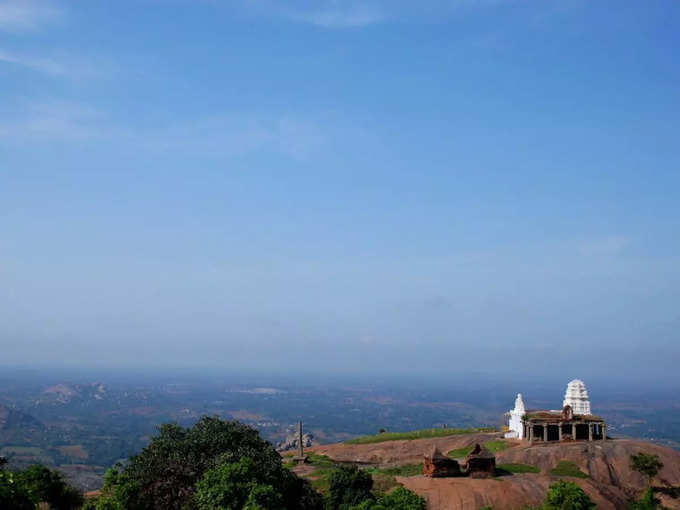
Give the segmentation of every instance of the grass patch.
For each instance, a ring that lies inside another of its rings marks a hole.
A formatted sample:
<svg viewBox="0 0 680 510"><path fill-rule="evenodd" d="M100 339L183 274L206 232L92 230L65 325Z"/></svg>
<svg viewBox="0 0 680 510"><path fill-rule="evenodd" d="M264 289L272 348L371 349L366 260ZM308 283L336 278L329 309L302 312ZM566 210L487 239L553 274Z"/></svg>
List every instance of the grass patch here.
<svg viewBox="0 0 680 510"><path fill-rule="evenodd" d="M409 440L429 438L444 437L456 435L491 432L496 432L496 429L491 427L480 427L478 428L467 428L463 429L445 428L424 429L407 432L388 432L375 435L364 436L346 441L345 444L369 444L400 440Z"/></svg>
<svg viewBox="0 0 680 510"><path fill-rule="evenodd" d="M500 464L496 466L497 472L505 474L506 472L509 474L536 473L540 473L540 469L534 466L518 463L515 464L511 463L509 464Z"/></svg>
<svg viewBox="0 0 680 510"><path fill-rule="evenodd" d="M410 464L408 465L398 466L386 468L367 468L365 471L373 475L379 474L391 476L401 476L405 477L416 476L422 474L422 464Z"/></svg>
<svg viewBox="0 0 680 510"><path fill-rule="evenodd" d="M503 440L494 440L490 441L484 442L484 446L492 453L496 453L505 449L509 448L509 444Z"/></svg>
<svg viewBox="0 0 680 510"><path fill-rule="evenodd" d="M374 482L372 491L377 498L381 497L387 493L394 488L399 486L402 484L399 484L394 476L383 474L377 473L372 475L373 480Z"/></svg>
<svg viewBox="0 0 680 510"><path fill-rule="evenodd" d="M327 456L310 452L306 454L307 456L307 463L316 468L308 477L313 487L320 492L325 493L328 491L330 474L337 466L335 462Z"/></svg>
<svg viewBox="0 0 680 510"><path fill-rule="evenodd" d="M467 446L469 447L464 447L456 449L449 451L447 455L452 458L456 459L465 457L473 450L474 446Z"/></svg>
<svg viewBox="0 0 680 510"><path fill-rule="evenodd" d="M577 465L569 461L560 461L555 468L550 470L550 474L557 476L566 476L582 478L588 478L587 474L583 473Z"/></svg>

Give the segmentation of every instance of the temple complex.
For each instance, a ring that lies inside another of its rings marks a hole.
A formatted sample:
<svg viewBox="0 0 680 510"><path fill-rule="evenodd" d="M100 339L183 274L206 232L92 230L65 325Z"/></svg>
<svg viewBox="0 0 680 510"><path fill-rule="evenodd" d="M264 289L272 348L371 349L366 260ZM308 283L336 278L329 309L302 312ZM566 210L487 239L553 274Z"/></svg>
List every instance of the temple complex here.
<svg viewBox="0 0 680 510"><path fill-rule="evenodd" d="M581 380L576 379L568 383L562 410L526 410L520 393L518 395L515 404L515 408L506 414L509 418L508 426L509 430L504 437L526 439L532 442L544 441L601 440L606 440L606 422L601 418L591 414L591 407L588 394L585 385Z"/></svg>

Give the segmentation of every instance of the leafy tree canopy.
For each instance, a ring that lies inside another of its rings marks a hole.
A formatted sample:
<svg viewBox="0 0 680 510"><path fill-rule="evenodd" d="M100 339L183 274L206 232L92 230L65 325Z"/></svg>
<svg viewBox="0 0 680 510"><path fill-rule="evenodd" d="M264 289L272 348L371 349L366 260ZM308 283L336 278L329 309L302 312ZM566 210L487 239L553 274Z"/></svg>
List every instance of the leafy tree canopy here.
<svg viewBox="0 0 680 510"><path fill-rule="evenodd" d="M352 507L360 504L367 500L373 500L374 497L371 491L373 484L373 480L370 474L360 470L357 466L343 466L333 471L329 477L329 489L326 498L326 510L348 510Z"/></svg>
<svg viewBox="0 0 680 510"><path fill-rule="evenodd" d="M257 431L239 422L222 420L216 417L204 417L192 427L184 428L174 424L160 426L159 433L141 453L130 458L128 464L107 474L100 504L110 505L95 510L177 510L218 509L281 510L320 510L322 506L321 498L308 483L284 468L280 456L270 444L261 438Z"/></svg>
<svg viewBox="0 0 680 510"><path fill-rule="evenodd" d="M426 510L426 504L424 499L411 491L403 487L399 487L376 500L368 499L359 505L352 508L352 510Z"/></svg>
<svg viewBox="0 0 680 510"><path fill-rule="evenodd" d="M543 510L595 510L596 506L582 489L575 483L560 480L550 486L542 507Z"/></svg>
<svg viewBox="0 0 680 510"><path fill-rule="evenodd" d="M631 455L630 459L631 461L631 469L632 469L648 477L650 482L658 473L663 466L663 464L659 459L658 455L652 454L646 454L642 452L636 455Z"/></svg>
<svg viewBox="0 0 680 510"><path fill-rule="evenodd" d="M80 508L83 502L82 494L65 482L59 473L41 465L33 465L25 470L14 473L8 471L0 470L0 508L10 510L34 509L38 503L44 502L49 504L50 508L56 510L74 510Z"/></svg>

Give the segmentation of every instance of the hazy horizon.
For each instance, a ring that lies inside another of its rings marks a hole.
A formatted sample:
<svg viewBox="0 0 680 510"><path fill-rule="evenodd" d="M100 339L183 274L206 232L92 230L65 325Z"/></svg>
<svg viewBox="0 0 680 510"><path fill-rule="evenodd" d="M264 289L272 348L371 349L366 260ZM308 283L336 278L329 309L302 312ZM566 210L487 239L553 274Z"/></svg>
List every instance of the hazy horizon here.
<svg viewBox="0 0 680 510"><path fill-rule="evenodd" d="M679 3L671 1L640 2L426 0L418 3L376 0L153 2L98 3L0 0L0 197L0 370L4 367L88 367L94 369L173 369L370 376L510 378L525 374L552 378L680 384L680 186Z"/></svg>

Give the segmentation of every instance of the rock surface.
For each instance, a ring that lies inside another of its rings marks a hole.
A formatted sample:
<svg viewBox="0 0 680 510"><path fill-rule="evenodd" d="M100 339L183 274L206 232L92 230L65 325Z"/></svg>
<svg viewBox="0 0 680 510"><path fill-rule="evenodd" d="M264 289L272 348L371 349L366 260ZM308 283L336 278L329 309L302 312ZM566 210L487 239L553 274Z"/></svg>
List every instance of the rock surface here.
<svg viewBox="0 0 680 510"><path fill-rule="evenodd" d="M485 505L491 506L496 510L509 510L542 503L550 484L561 478L573 481L580 485L597 505L598 509L626 509L630 497L637 497L646 486L645 478L630 468L630 455L642 452L658 455L664 466L655 481L655 485L680 487L680 452L643 441L616 439L607 441L556 443L532 446L518 440L506 440L512 446L496 454L496 464L525 464L538 467L542 472L504 476L491 479L410 477L399 477L398 481L428 500L428 510L476 510ZM471 434L439 438L357 445L336 444L319 446L311 449L336 461L378 465L385 467L421 463L424 455L435 447L445 452L498 438L500 434ZM553 476L549 473L561 461L571 461L589 476L585 479ZM663 503L667 508L680 509L680 500L663 496Z"/></svg>

